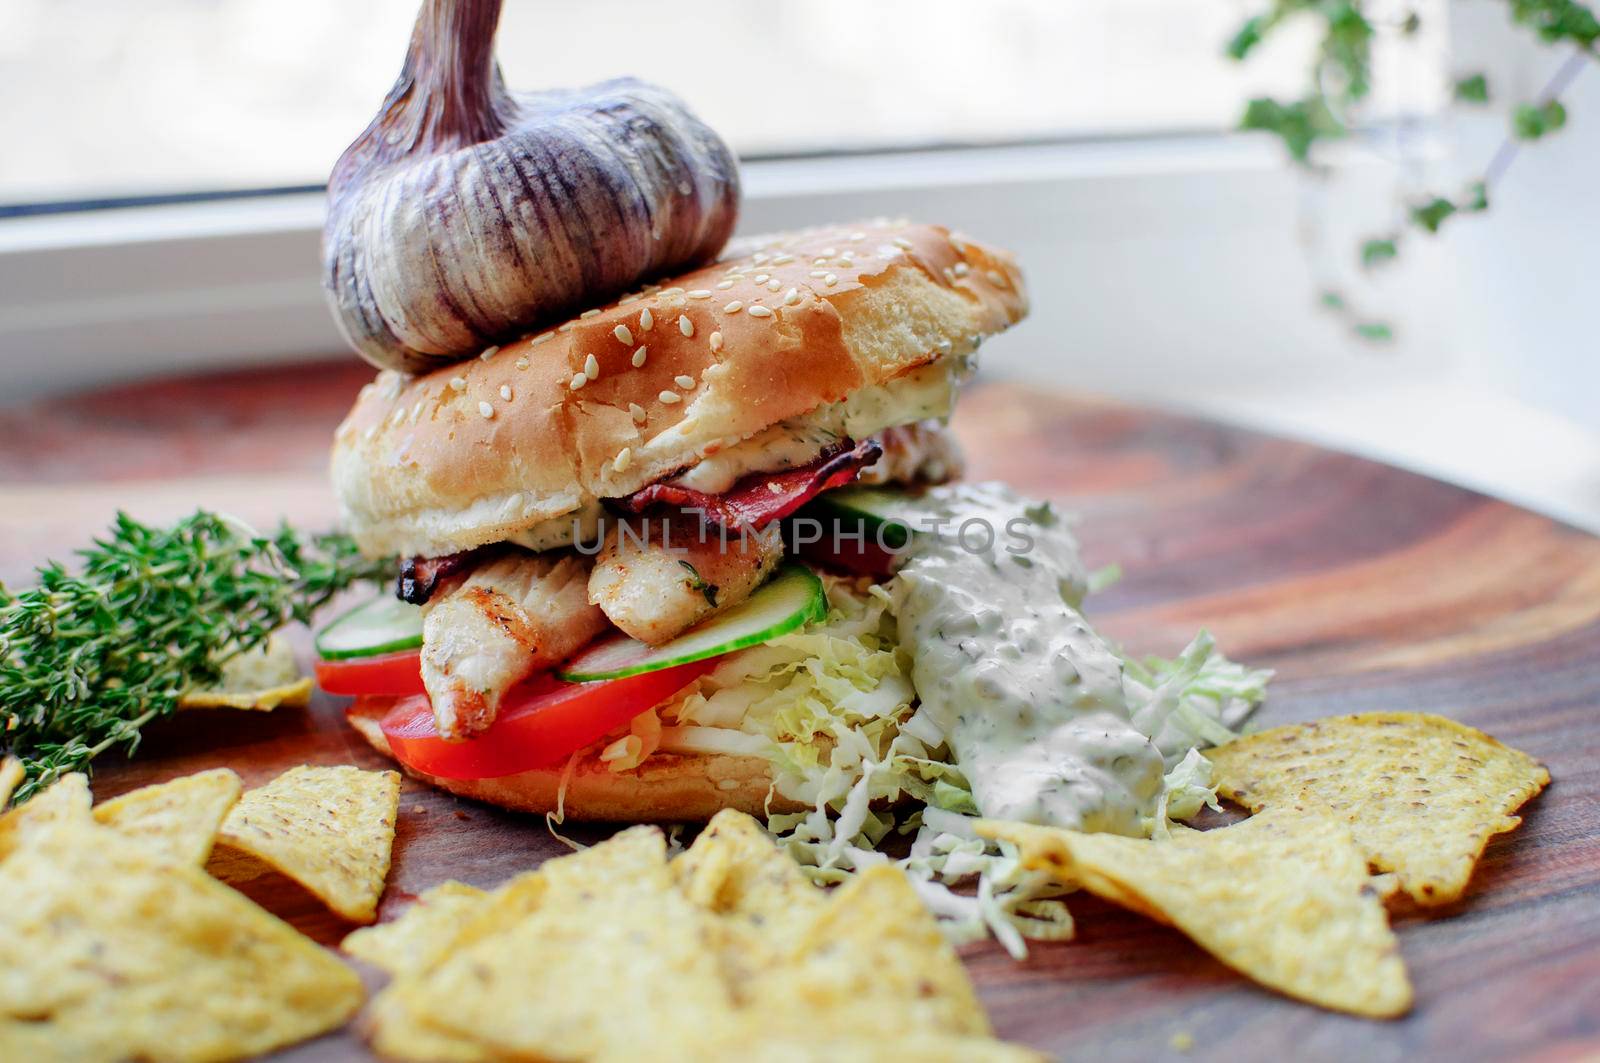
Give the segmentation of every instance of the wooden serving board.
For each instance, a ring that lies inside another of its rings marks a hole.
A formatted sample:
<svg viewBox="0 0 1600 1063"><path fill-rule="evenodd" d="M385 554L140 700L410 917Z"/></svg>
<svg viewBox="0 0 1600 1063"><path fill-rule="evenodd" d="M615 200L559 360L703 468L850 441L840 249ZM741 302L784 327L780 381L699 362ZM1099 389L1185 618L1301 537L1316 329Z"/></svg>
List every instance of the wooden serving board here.
<svg viewBox="0 0 1600 1063"><path fill-rule="evenodd" d="M964 952L1000 1035L1073 1059L1566 1059L1600 1055L1600 540L1499 501L1364 460L1171 414L984 384L965 395L955 423L970 453L970 478L999 478L1078 512L1090 563L1120 562L1125 578L1090 603L1099 628L1135 651L1173 654L1203 625L1232 657L1279 670L1261 724L1380 709L1433 710L1472 723L1546 761L1555 780L1515 834L1492 841L1466 899L1435 917L1398 919L1399 937L1418 992L1413 1014L1387 1024L1333 1015L1274 995L1238 977L1174 932L1091 899L1074 900L1078 941L1038 947L1020 964L988 944ZM330 431L369 372L348 358L337 363L143 385L0 413L0 578L17 583L35 563L88 541L120 506L148 519L173 519L203 504L266 525L283 515L306 527L329 525L334 513L323 470ZM309 712L193 713L152 728L135 761L103 760L94 783L100 797L210 766L230 765L254 785L299 762L382 764L341 722L340 700L319 695ZM489 887L561 850L542 824L406 784L383 917L394 917L419 891L449 877ZM328 944L347 929L285 881L257 886L258 898ZM347 1030L283 1053L295 1061L367 1058L359 1039ZM578 827L571 833L587 841L608 832Z"/></svg>

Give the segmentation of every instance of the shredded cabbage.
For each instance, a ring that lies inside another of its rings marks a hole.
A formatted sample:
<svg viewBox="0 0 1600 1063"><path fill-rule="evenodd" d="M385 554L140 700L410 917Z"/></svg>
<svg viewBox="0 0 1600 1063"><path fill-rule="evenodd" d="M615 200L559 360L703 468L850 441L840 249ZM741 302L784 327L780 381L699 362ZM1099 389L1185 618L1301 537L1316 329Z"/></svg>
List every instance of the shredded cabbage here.
<svg viewBox="0 0 1600 1063"><path fill-rule="evenodd" d="M1210 634L1203 629L1176 659L1168 660L1151 657L1140 660L1123 655L1123 684L1135 728L1150 736L1163 756L1169 770L1195 748L1225 743L1238 736L1234 729L1264 700L1266 685L1274 673L1270 670L1245 668L1219 653Z"/></svg>
<svg viewBox="0 0 1600 1063"><path fill-rule="evenodd" d="M808 811L770 815L767 828L817 883L832 884L892 858L878 847L896 835L914 835L907 855L897 860L951 939L960 943L991 935L1016 957L1026 956L1026 941L1067 939L1074 933L1062 886L1023 868L1012 845L979 839L971 828L979 813L964 775L952 761L939 728L917 709L909 653L898 644L891 594L882 584L823 575L831 611L824 622L733 655L662 709L661 750L760 753L773 764L773 793ZM1218 653L1210 636L1203 631L1175 661L1125 659L1124 685L1136 726L1154 739L1169 768L1158 810L1147 830L1164 838L1171 820L1188 818L1216 801L1209 764L1196 748L1223 741L1262 699L1269 672L1243 668Z"/></svg>

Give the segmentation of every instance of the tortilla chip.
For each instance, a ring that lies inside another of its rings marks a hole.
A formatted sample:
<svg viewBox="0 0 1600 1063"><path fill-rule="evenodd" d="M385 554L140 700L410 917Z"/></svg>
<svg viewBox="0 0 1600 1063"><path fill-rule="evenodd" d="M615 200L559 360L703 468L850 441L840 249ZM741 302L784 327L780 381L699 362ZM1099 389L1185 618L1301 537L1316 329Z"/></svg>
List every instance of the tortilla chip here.
<svg viewBox="0 0 1600 1063"><path fill-rule="evenodd" d="M342 917L353 922L373 922L390 865L399 797L399 776L395 771L372 772L341 764L337 766L301 766L287 771L263 787L247 791L224 820L211 870L222 879L238 881L272 868L300 883Z"/></svg>
<svg viewBox="0 0 1600 1063"><path fill-rule="evenodd" d="M1365 859L1346 828L1322 810L1281 806L1231 826L1157 841L991 821L979 823L978 834L1017 843L1025 865L1176 926L1218 959L1261 984L1318 1006L1381 1019L1401 1015L1412 1005L1411 987L1379 894L1371 886Z"/></svg>
<svg viewBox="0 0 1600 1063"><path fill-rule="evenodd" d="M293 929L195 867L171 862L87 818L81 821L60 821L28 837L0 867L0 956L0 1057L11 1059L121 1060L125 1059L206 1060L252 1056L313 1037L342 1023L361 1004L362 988L354 972Z"/></svg>
<svg viewBox="0 0 1600 1063"><path fill-rule="evenodd" d="M1512 813L1549 783L1549 773L1537 761L1475 729L1436 715L1409 713L1367 713L1277 728L1238 739L1207 754L1216 767L1219 793L1255 811L1308 798L1331 809L1346 824L1375 870L1395 872L1398 887L1420 905L1444 905L1460 898L1491 835L1512 830L1522 821Z"/></svg>
<svg viewBox="0 0 1600 1063"><path fill-rule="evenodd" d="M426 1024L476 1039L502 1055L539 1058L652 1058L665 1046L688 1045L736 1023L732 999L707 940L706 916L675 889L665 860L665 840L658 829L634 828L590 850L546 863L539 873L548 883L540 902L526 918L451 955L409 990L404 1000Z"/></svg>
<svg viewBox="0 0 1600 1063"><path fill-rule="evenodd" d="M454 881L447 881L420 894L414 904L393 921L356 930L346 936L340 944L342 951L396 976L408 971L429 968L449 949L469 919L485 904L489 894L482 890Z"/></svg>
<svg viewBox="0 0 1600 1063"><path fill-rule="evenodd" d="M0 812L4 811L9 803L12 794L25 778L25 769L21 761L14 757L7 756L0 761Z"/></svg>
<svg viewBox="0 0 1600 1063"><path fill-rule="evenodd" d="M688 849L669 865L680 890L697 906L720 917L710 924L726 974L738 995L750 976L793 951L827 903L827 894L807 879L797 863L777 848L763 828L749 814L725 809L713 818Z"/></svg>
<svg viewBox="0 0 1600 1063"><path fill-rule="evenodd" d="M150 850L168 858L203 868L225 817L239 799L242 787L238 774L228 769L214 769L131 791L92 808L95 820L140 843Z"/></svg>
<svg viewBox="0 0 1600 1063"><path fill-rule="evenodd" d="M87 778L84 774L75 772L63 775L48 787L26 802L0 815L0 861L29 838L65 822L90 820L91 796Z"/></svg>
<svg viewBox="0 0 1600 1063"><path fill-rule="evenodd" d="M221 678L215 687L185 692L179 699L180 709L229 708L245 710L270 711L279 706L303 707L308 704L314 683L311 677L302 677L291 644L280 635L273 635L263 645L230 658L223 664Z"/></svg>
<svg viewBox="0 0 1600 1063"><path fill-rule="evenodd" d="M887 864L867 869L838 889L812 924L800 947L785 961L759 974L746 989L751 1010L760 1014L760 1027L773 1033L795 1035L820 1034L851 1035L876 1029L984 1037L991 1033L988 1019L956 954L902 871Z"/></svg>

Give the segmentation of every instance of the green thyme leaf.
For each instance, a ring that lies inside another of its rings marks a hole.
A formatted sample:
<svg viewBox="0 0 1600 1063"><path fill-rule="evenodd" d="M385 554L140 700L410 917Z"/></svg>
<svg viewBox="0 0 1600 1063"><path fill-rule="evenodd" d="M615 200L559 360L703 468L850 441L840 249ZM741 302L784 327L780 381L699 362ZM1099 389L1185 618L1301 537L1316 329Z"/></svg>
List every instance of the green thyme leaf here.
<svg viewBox="0 0 1600 1063"><path fill-rule="evenodd" d="M261 644L274 630L291 621L308 622L322 603L357 581L390 579L394 562L361 559L353 542L342 535L305 536L285 526L271 536L260 535L228 517L201 511L170 528L152 527L119 512L110 533L79 554L81 565L75 573L56 562L38 568L36 586L13 594L0 587L0 751L21 758L28 774L16 797L22 801L66 772L87 770L91 759L113 747L136 750L144 724L173 713L183 692L218 679L220 666L233 655Z"/></svg>
<svg viewBox="0 0 1600 1063"><path fill-rule="evenodd" d="M678 563L689 573L686 583L689 588L700 592L710 606L716 607L719 587L706 581L699 573L695 566L686 560L680 559Z"/></svg>

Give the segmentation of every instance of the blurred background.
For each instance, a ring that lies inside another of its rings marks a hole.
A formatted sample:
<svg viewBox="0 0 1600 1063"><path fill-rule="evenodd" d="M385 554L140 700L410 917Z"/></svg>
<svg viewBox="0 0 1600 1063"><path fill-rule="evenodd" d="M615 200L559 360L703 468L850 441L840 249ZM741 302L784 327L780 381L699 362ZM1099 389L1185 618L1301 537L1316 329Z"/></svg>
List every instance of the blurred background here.
<svg viewBox="0 0 1600 1063"><path fill-rule="evenodd" d="M1587 31L1545 40L1509 16L1515 7L1557 10L1549 0L1369 0L1365 3L1197 0L813 0L802 6L710 0L669 11L641 0L509 0L499 35L499 59L514 90L570 85L631 73L675 89L743 155L746 179L745 232L888 213L947 223L1019 252L1035 299L1031 321L985 348L985 374L1199 411L1397 461L1600 529L1600 354L1592 310L1600 231L1600 77ZM342 350L317 284L322 182L338 153L371 118L400 66L416 0L5 0L0 6L0 66L10 103L0 114L0 392L13 408L75 391L182 371L296 362ZM1292 159L1298 120L1325 134L1318 113L1262 110L1262 103L1333 99L1340 136L1322 136L1304 166ZM1346 112L1343 59L1356 46L1371 85ZM1457 215L1431 233L1415 214L1441 190ZM1463 192L1488 174L1488 211ZM1518 108L1533 106L1546 124L1532 136Z"/></svg>

